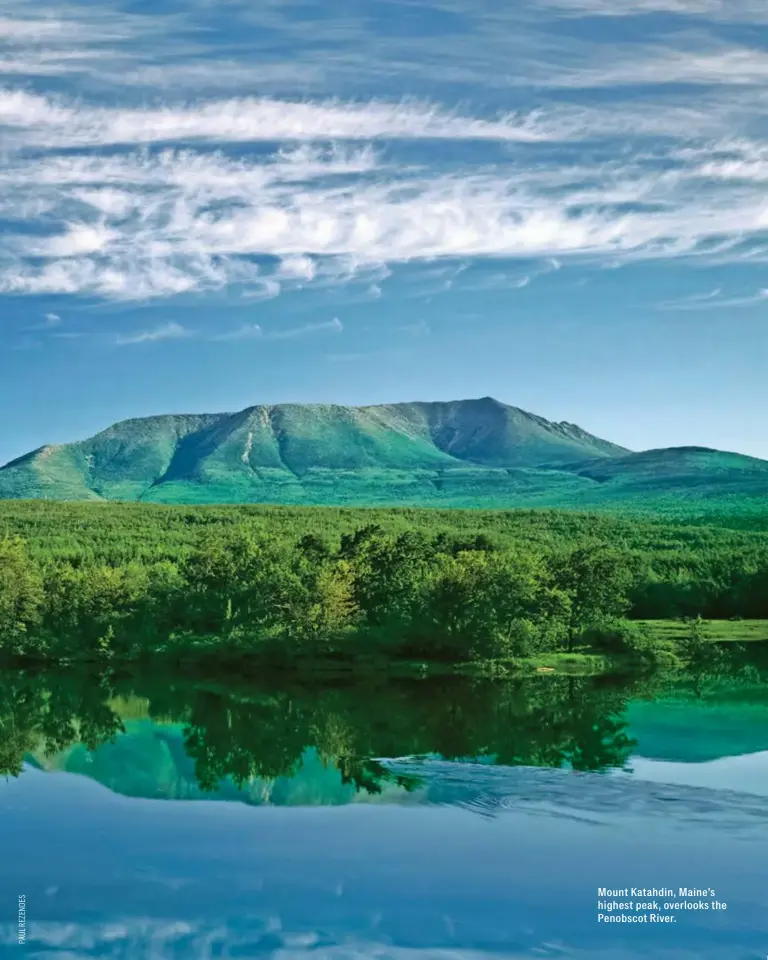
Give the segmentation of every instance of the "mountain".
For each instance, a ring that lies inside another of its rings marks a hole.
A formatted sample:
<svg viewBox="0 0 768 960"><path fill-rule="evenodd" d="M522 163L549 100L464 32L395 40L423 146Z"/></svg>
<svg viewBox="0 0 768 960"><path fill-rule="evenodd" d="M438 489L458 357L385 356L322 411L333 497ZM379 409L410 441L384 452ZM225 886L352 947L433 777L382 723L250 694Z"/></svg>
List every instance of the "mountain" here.
<svg viewBox="0 0 768 960"><path fill-rule="evenodd" d="M699 448L679 448L636 453L592 435L570 422L555 423L490 398L356 407L292 404L250 407L234 414L170 415L123 421L84 441L38 449L0 468L0 498L35 498L93 500L136 500L170 503L216 503L239 502L369 505L382 504L503 507L524 506L591 506L623 502L663 504L727 498L764 497L768 492L768 461Z"/></svg>
<svg viewBox="0 0 768 960"><path fill-rule="evenodd" d="M123 796L156 799L221 801L240 802L255 806L284 806L339 805L349 803L414 801L415 795L396 783L381 782L381 794L369 794L343 778L337 766L327 763L313 747L306 747L293 771L273 778L253 776L239 789L230 776L220 779L212 791L203 790L197 779L194 760L186 752L183 725L158 723L147 720L126 720L123 733L91 750L79 743L53 755L41 748L25 757L26 762L38 769L84 776Z"/></svg>

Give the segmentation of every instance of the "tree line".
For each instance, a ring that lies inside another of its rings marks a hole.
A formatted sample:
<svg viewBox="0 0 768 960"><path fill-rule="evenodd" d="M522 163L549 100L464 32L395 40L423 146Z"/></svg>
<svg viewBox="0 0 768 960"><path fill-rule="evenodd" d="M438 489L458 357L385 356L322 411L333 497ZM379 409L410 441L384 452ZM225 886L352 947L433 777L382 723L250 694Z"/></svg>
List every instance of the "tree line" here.
<svg viewBox="0 0 768 960"><path fill-rule="evenodd" d="M506 515L473 531L459 510L454 528L432 524L371 522L342 531L343 510L319 517L338 521L311 533L275 522L288 511L261 511L258 523L236 522L244 513L183 509L194 531L181 548L175 538L180 510L150 511L155 525L144 555L52 550L35 526L46 510L26 514L28 538L8 533L0 541L0 651L7 656L67 659L124 658L196 652L226 656L257 656L285 661L299 656L349 659L373 653L398 658L459 662L519 658L581 646L653 659L659 652L651 636L632 621L694 616L768 618L768 541L731 531L660 529L646 523L588 521L576 515L513 516L511 536ZM120 512L102 514L100 507L90 513L94 540ZM681 541L699 545L681 566ZM122 531L128 536L126 517L144 518L141 507L122 515ZM176 547L162 555L164 529ZM733 550L734 539L744 545L744 537L751 550ZM294 519L309 515L293 510Z"/></svg>

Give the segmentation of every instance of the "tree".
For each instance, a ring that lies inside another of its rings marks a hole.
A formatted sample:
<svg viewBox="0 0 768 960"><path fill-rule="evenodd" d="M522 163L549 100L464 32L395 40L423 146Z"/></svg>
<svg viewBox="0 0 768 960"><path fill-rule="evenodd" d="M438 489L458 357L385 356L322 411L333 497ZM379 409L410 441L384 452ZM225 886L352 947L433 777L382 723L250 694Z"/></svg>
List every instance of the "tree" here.
<svg viewBox="0 0 768 960"><path fill-rule="evenodd" d="M354 576L352 566L348 561L327 559L323 562L309 562L305 556L300 556L294 566L296 577L292 582L294 587L286 612L284 622L287 636L299 644L310 642L310 652L315 653L331 650L334 637L356 622L358 612L354 591Z"/></svg>
<svg viewBox="0 0 768 960"><path fill-rule="evenodd" d="M196 627L211 630L241 626L268 628L282 623L289 601L289 597L296 584L285 554L271 538L258 538L249 531L238 530L229 534L204 534L183 565L182 573L191 592L189 614Z"/></svg>
<svg viewBox="0 0 768 960"><path fill-rule="evenodd" d="M700 615L685 619L686 629L686 634L680 644L680 649L684 659L696 669L713 668L723 659L723 652L719 646L709 638L707 625Z"/></svg>
<svg viewBox="0 0 768 960"><path fill-rule="evenodd" d="M425 604L432 634L441 638L437 643L467 658L483 659L517 655L535 643L539 587L536 559L525 555L503 554L475 550L458 553L455 557L443 555L431 573Z"/></svg>
<svg viewBox="0 0 768 960"><path fill-rule="evenodd" d="M568 597L569 605L566 633L568 651L572 649L577 637L600 618L607 616L621 617L629 608L629 593L633 580L632 572L626 555L600 545L591 545L577 548L565 554L557 554L550 558L549 567L553 585Z"/></svg>
<svg viewBox="0 0 768 960"><path fill-rule="evenodd" d="M410 624L418 615L421 604L421 591L432 556L430 544L421 533L409 531L394 538L383 535L379 527L367 527L357 532L349 542L346 551L343 541L341 555L350 557L355 580L355 600L370 626Z"/></svg>
<svg viewBox="0 0 768 960"><path fill-rule="evenodd" d="M311 562L321 562L329 558L331 552L326 542L320 537L314 534L307 534L300 539L296 545L297 550L299 554Z"/></svg>
<svg viewBox="0 0 768 960"><path fill-rule="evenodd" d="M29 645L24 643L28 629L40 622L44 597L40 574L28 555L24 541L18 537L6 537L0 541L0 650L13 654L26 652Z"/></svg>
<svg viewBox="0 0 768 960"><path fill-rule="evenodd" d="M384 538L385 532L379 524L368 524L352 533L342 535L339 556L343 559L354 559L360 556L370 545Z"/></svg>

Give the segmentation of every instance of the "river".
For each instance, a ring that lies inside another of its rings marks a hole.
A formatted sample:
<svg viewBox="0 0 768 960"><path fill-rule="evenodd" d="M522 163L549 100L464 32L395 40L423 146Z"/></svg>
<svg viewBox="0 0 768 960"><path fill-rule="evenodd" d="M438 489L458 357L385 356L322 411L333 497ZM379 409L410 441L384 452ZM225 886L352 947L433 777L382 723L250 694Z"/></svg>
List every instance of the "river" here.
<svg viewBox="0 0 768 960"><path fill-rule="evenodd" d="M65 671L3 674L0 680L0 904L0 953L19 950L18 897L24 897L25 956L50 958L214 958L453 960L576 958L580 960L757 960L768 955L768 685L763 667L743 662L714 676L640 678L533 676L501 682L453 677L413 680L377 677L314 680L285 677L226 678ZM630 902L648 901L673 920L633 922L634 905L621 921L598 919L598 889L627 890ZM676 908L680 887L708 891ZM632 890L673 890L674 896L634 896Z"/></svg>

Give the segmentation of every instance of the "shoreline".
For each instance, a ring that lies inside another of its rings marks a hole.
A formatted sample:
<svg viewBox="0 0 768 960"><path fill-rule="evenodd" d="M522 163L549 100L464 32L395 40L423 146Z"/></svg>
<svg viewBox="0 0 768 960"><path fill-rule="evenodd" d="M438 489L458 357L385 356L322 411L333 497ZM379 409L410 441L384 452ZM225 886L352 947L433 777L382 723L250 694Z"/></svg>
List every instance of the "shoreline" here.
<svg viewBox="0 0 768 960"><path fill-rule="evenodd" d="M583 648L568 652L546 652L524 657L449 662L437 660L398 658L364 654L352 657L316 656L277 658L256 653L238 652L231 648L195 647L174 651L151 651L135 656L105 656L93 655L73 658L32 656L3 657L0 661L0 671L20 669L38 670L84 668L99 668L117 672L154 667L194 672L203 669L225 673L237 670L244 675L287 674L317 678L332 678L381 675L414 679L444 676L458 676L497 679L544 674L579 676L615 676L669 671L681 674L695 673L691 662L680 656L672 644L654 663L625 653L609 653ZM744 643L752 648L768 647L768 640L731 638L708 639L706 644L721 650L724 644L727 661L733 649Z"/></svg>

